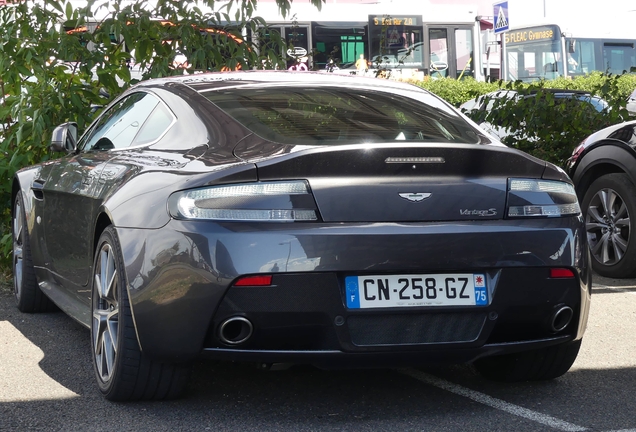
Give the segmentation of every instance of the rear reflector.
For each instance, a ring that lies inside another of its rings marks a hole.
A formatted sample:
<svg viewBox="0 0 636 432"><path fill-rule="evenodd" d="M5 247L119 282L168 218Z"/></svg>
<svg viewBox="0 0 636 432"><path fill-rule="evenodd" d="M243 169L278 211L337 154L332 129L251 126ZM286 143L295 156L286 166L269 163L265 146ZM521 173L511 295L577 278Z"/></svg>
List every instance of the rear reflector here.
<svg viewBox="0 0 636 432"><path fill-rule="evenodd" d="M551 268L550 271L550 278L574 278L575 276L573 271L569 269L565 268Z"/></svg>
<svg viewBox="0 0 636 432"><path fill-rule="evenodd" d="M253 276L243 277L237 280L234 284L234 286L270 286L272 281L272 276L270 275L268 276Z"/></svg>

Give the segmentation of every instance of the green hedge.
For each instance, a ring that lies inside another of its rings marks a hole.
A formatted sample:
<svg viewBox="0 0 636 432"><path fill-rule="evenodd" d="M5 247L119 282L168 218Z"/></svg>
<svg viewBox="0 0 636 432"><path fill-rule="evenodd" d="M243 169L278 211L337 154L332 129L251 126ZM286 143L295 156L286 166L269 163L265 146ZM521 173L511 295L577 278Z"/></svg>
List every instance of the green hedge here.
<svg viewBox="0 0 636 432"><path fill-rule="evenodd" d="M561 78L549 81L539 81L531 83L511 82L482 83L470 78L460 81L448 78L444 79L429 79L413 83L428 90L456 106L476 97L501 89L518 91L520 95L535 94L533 97L504 100L497 100L489 113L481 112L467 113L478 123L485 122L505 128L509 131L509 135L503 138L503 143L565 168L569 157L576 146L586 137L595 131L631 118L625 107L628 97L636 87L636 75L627 74L615 75L594 73L589 75L572 79ZM611 109L599 113L591 109L591 105L570 99L556 98L547 89L556 89L584 90L607 101Z"/></svg>
<svg viewBox="0 0 636 432"><path fill-rule="evenodd" d="M513 83L508 83L501 81L489 83L477 81L470 77L460 80L451 78L433 79L426 79L422 81L411 81L412 83L432 92L457 107L463 103L478 96L492 92L502 88L509 88L520 89L538 86L555 89L566 89L587 91L595 95L601 95L603 89L615 85L618 92L616 96L625 101L636 87L636 74L610 75L596 72L588 75L572 78L560 78L548 81L541 81L533 83L524 83L520 81Z"/></svg>

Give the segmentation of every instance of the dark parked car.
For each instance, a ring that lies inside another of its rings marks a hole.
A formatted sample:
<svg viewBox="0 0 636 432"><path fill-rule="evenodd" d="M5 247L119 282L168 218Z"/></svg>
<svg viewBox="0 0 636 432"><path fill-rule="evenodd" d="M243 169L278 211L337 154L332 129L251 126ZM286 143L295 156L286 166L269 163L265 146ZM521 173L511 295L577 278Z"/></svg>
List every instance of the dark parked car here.
<svg viewBox="0 0 636 432"><path fill-rule="evenodd" d="M586 226L588 242L593 258L591 262L595 271L604 276L619 278L636 276L636 242L633 237L636 226L636 140L636 121L628 121L601 130L587 137L574 151L568 162L569 173L576 185L577 194L580 198Z"/></svg>
<svg viewBox="0 0 636 432"><path fill-rule="evenodd" d="M441 361L472 362L487 377L502 380L552 379L565 373L575 360L587 322L591 282L580 210L571 180L557 167L492 141L450 105L416 86L370 78L283 72L238 72L150 80L128 90L110 104L77 141L74 123L63 124L53 132L52 149L68 151L68 156L19 171L13 182L15 296L20 311L44 311L52 302L90 329L96 377L101 393L113 400L175 397L184 389L189 363L197 357L265 363L306 363L325 368L412 365Z"/></svg>
<svg viewBox="0 0 636 432"><path fill-rule="evenodd" d="M479 117L484 118L493 108L497 101L513 100L517 101L524 97L535 97L537 93L532 93L528 95L522 96L515 90L499 90L478 97L470 100L460 106L460 110L471 117L475 117L476 112L480 112ZM574 100L589 104L595 111L600 112L609 109L608 103L603 99L584 91L580 91L563 89L543 89L543 91L551 93L556 100ZM480 121L478 125L496 138L500 140L512 134L510 130L497 124L492 124L486 121Z"/></svg>

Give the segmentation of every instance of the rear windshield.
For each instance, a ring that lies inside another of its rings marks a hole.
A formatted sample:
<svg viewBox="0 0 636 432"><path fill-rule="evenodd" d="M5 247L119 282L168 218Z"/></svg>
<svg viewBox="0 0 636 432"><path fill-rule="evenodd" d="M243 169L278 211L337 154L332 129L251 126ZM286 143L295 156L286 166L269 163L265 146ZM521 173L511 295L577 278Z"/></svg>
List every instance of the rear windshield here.
<svg viewBox="0 0 636 432"><path fill-rule="evenodd" d="M408 92L401 90L381 91L366 89L325 86L300 87L299 86L273 86L265 89L261 86L248 88L244 87L204 92L204 96L254 133L265 139L283 144L332 145L398 141L475 144L489 141L452 108L425 92Z"/></svg>

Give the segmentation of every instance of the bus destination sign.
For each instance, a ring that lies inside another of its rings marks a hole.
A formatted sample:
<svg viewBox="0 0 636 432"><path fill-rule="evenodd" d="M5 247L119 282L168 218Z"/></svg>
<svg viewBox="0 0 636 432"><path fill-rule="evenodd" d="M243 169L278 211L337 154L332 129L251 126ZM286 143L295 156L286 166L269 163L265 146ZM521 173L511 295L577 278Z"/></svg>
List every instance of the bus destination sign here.
<svg viewBox="0 0 636 432"><path fill-rule="evenodd" d="M382 16L369 16L369 22L376 26L416 26L420 25L421 21L421 16L412 15L406 16L398 16L384 15Z"/></svg>
<svg viewBox="0 0 636 432"><path fill-rule="evenodd" d="M547 41L558 40L560 35L557 26L540 26L511 31L505 33L505 44L520 44L541 41Z"/></svg>

